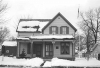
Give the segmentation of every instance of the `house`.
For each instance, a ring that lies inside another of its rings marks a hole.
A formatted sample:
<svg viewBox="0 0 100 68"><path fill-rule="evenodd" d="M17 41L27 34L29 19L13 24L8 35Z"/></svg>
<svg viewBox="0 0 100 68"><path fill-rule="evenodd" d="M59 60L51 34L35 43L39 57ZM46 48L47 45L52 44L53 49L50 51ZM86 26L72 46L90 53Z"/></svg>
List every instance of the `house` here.
<svg viewBox="0 0 100 68"><path fill-rule="evenodd" d="M31 57L29 58L39 57L45 59L50 59L54 57L66 59L73 60L75 59L75 47L74 42L75 38L74 37L75 33L77 30L61 13L59 13L51 19L20 19L18 26L16 31L18 32L17 43L17 57L21 57L21 55L24 55L24 57Z"/></svg>
<svg viewBox="0 0 100 68"><path fill-rule="evenodd" d="M4 41L2 45L2 52L3 50L3 46L4 48L4 55L7 56L16 56L17 52L17 42L15 41Z"/></svg>

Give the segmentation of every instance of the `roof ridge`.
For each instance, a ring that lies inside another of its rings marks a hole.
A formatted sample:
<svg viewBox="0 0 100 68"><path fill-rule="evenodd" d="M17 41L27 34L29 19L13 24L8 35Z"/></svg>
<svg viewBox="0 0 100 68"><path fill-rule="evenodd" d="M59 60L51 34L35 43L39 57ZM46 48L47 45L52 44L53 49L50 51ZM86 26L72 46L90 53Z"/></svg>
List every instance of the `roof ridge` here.
<svg viewBox="0 0 100 68"><path fill-rule="evenodd" d="M19 22L24 21L51 21L53 19L20 19Z"/></svg>

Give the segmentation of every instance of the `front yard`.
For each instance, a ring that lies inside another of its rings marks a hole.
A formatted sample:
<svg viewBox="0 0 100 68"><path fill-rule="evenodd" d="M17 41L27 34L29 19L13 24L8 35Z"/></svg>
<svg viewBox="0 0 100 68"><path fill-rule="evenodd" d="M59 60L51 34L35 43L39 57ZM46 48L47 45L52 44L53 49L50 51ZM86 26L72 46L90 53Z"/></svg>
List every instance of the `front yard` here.
<svg viewBox="0 0 100 68"><path fill-rule="evenodd" d="M14 67L46 67L44 68L51 67L59 67L57 66L62 67L70 67L68 68L73 67L71 68L76 67L76 68L80 67L84 68L89 67L99 67L100 68L100 61L98 61L98 60L94 58L90 58L90 60L86 60L85 58L76 58L76 60L75 61L71 61L62 59L54 58L50 61L47 61L44 63L43 59L36 57L38 58L28 59L18 59L15 57L4 57L3 61L2 58L2 56L0 56L0 66L3 67L4 66L9 67L13 66Z"/></svg>

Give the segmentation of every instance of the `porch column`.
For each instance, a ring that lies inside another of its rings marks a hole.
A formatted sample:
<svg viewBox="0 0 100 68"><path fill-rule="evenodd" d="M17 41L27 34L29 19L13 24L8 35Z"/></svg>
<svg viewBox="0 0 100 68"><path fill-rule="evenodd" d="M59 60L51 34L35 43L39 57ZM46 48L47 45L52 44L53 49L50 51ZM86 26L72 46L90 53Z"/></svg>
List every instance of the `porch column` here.
<svg viewBox="0 0 100 68"><path fill-rule="evenodd" d="M74 61L75 58L75 49L74 40L72 43L72 55Z"/></svg>
<svg viewBox="0 0 100 68"><path fill-rule="evenodd" d="M52 40L53 48L53 58L55 56L54 53L55 47L55 43L56 43L54 39Z"/></svg>
<svg viewBox="0 0 100 68"><path fill-rule="evenodd" d="M31 58L33 58L33 41L31 41Z"/></svg>
<svg viewBox="0 0 100 68"><path fill-rule="evenodd" d="M43 42L43 57L45 57L45 42Z"/></svg>
<svg viewBox="0 0 100 68"><path fill-rule="evenodd" d="M19 42L17 40L17 57L19 57Z"/></svg>

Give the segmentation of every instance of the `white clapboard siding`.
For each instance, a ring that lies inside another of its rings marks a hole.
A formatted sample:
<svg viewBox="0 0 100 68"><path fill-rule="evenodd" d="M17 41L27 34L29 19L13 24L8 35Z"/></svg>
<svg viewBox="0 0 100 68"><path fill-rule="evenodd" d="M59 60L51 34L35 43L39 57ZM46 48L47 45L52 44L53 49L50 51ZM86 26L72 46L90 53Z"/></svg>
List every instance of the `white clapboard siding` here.
<svg viewBox="0 0 100 68"><path fill-rule="evenodd" d="M57 26L58 28L58 34L60 34L60 27L63 26L68 26L69 28L69 34L73 34L73 36L75 32L73 28L66 23L59 15L48 27L44 30L44 34L49 34L49 27L53 26ZM59 18L60 18L60 19L59 20Z"/></svg>

